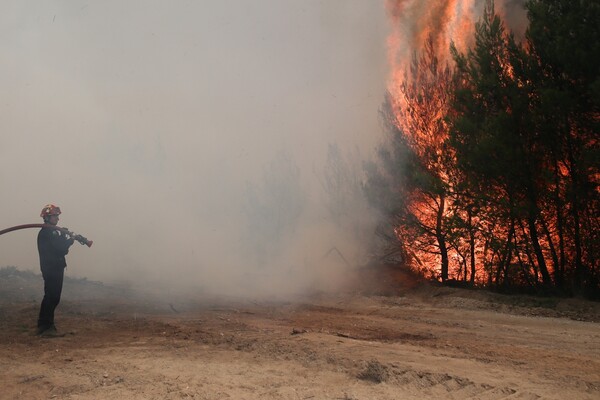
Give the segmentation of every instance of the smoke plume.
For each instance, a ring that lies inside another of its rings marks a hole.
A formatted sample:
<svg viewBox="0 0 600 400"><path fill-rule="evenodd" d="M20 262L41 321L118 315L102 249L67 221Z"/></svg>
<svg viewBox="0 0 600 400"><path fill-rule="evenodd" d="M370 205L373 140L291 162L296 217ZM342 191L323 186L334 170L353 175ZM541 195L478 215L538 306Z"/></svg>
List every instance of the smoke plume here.
<svg viewBox="0 0 600 400"><path fill-rule="evenodd" d="M339 145L340 157L354 167L376 146L380 131L377 111L384 95L387 73L385 41L387 30L384 6L363 0L282 2L278 0L178 2L112 0L92 3L50 2L33 5L17 1L6 2L0 20L3 27L0 72L4 96L1 112L0 177L3 189L2 228L41 221L38 213L46 203L56 203L63 211L60 224L95 241L92 249L75 245L68 256L68 275L109 282L120 281L172 291L188 290L235 294L259 293L263 295L335 287L347 265L337 252L327 252L334 247L352 263L360 262L362 234L350 233L370 229L363 203L343 210L346 220L334 222L323 185L330 145ZM0 237L0 264L38 271L35 231L23 230Z"/></svg>

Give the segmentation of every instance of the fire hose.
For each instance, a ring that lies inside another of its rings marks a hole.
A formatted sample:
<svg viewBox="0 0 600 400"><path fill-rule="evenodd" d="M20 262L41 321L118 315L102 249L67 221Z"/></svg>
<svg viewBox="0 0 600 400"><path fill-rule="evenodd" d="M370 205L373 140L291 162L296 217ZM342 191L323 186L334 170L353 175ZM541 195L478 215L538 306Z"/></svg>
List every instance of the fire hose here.
<svg viewBox="0 0 600 400"><path fill-rule="evenodd" d="M22 229L33 228L48 228L57 230L63 233L68 235L75 240L84 245L91 247L94 241L89 240L81 235L72 232L65 228L59 227L54 225L46 224L26 224L24 225L20 225L5 229L0 231L0 235L13 231Z"/></svg>

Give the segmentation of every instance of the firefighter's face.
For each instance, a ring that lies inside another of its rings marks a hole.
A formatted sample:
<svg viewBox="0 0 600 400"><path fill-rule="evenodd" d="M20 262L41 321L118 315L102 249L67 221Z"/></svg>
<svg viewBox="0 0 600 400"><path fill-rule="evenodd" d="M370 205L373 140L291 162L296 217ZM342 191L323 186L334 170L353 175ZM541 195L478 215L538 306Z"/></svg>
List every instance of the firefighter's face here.
<svg viewBox="0 0 600 400"><path fill-rule="evenodd" d="M48 218L47 222L52 225L57 225L59 220L59 215L50 215Z"/></svg>

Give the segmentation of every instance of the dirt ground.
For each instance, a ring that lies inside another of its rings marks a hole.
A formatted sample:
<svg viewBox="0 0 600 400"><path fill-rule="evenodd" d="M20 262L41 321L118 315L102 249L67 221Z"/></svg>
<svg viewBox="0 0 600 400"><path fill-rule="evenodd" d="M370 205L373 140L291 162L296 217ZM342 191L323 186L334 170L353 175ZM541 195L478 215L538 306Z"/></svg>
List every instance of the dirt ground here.
<svg viewBox="0 0 600 400"><path fill-rule="evenodd" d="M600 399L600 304L578 300L502 296L480 291L417 284L395 269L357 271L357 284L344 294L316 294L292 301L258 301L221 297L180 298L162 303L129 294L121 289L83 280L67 280L56 318L59 331L68 333L62 338L44 339L33 335L42 287L40 276L12 269L0 269L0 399L14 399L346 399Z"/></svg>

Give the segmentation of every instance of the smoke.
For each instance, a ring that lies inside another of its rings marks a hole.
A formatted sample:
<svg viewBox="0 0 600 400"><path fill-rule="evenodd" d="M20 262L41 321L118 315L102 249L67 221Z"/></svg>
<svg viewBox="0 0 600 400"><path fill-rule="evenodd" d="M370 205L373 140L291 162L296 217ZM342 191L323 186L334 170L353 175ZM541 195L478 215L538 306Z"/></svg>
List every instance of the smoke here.
<svg viewBox="0 0 600 400"><path fill-rule="evenodd" d="M202 2L112 1L85 4L59 1L32 5L16 1L6 2L0 20L3 27L0 73L4 95L1 111L0 178L3 187L2 228L39 221L41 206L52 201L63 209L60 224L95 241L92 248L75 245L68 256L68 275L112 282L121 281L173 291L190 290L235 294L274 293L335 288L347 267L340 253L352 263L359 263L365 251L363 233L372 228L364 203L345 205L343 222L334 221L323 185L330 143L337 143L351 169L367 156L381 137L377 111L384 95L387 74L385 38L388 33L384 6L360 0L283 2L276 0L245 2L219 0ZM35 230L23 230L0 237L0 264L38 270Z"/></svg>

